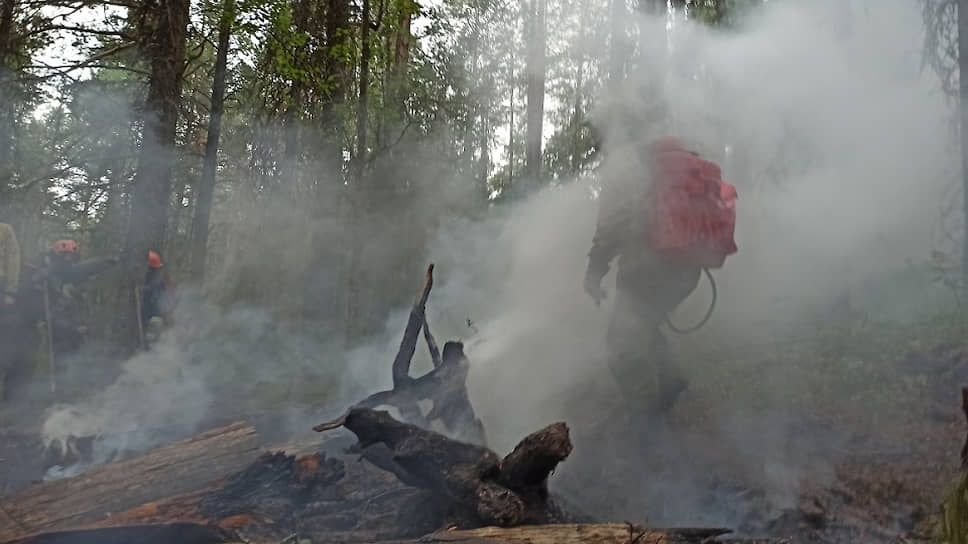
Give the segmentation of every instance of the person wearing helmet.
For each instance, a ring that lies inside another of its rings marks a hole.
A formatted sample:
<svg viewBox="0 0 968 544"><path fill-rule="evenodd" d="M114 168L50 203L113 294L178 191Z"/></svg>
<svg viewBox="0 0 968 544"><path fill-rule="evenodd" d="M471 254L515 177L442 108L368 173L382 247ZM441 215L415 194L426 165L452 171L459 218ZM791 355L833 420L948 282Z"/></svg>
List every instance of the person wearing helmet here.
<svg viewBox="0 0 968 544"><path fill-rule="evenodd" d="M54 242L40 264L33 267L35 271L31 278L29 288L21 298L22 307L21 313L31 326L46 321L48 308L51 315L54 350L58 352L69 352L80 346L87 332L85 321L84 283L118 263L118 257L81 259L80 245L73 239L62 239ZM49 308L44 307L45 290L48 298Z"/></svg>
<svg viewBox="0 0 968 544"><path fill-rule="evenodd" d="M0 221L0 401L6 400L6 388L7 376L11 369L20 362L22 342L22 336L20 332L19 321L16 311L16 297L19 286L21 256L18 241L12 226Z"/></svg>
<svg viewBox="0 0 968 544"><path fill-rule="evenodd" d="M143 326L147 328L154 317L160 318L165 326L169 326L172 321L173 301L173 284L166 275L160 254L153 250L148 254L148 268L146 273L142 300L141 317Z"/></svg>

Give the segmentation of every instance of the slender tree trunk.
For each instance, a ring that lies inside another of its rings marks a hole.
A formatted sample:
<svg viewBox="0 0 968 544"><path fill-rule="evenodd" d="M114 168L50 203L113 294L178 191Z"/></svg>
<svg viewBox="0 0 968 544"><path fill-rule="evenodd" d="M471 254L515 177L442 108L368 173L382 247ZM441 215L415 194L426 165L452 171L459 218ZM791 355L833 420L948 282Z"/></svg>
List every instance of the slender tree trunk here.
<svg viewBox="0 0 968 544"><path fill-rule="evenodd" d="M580 60L578 66L576 81L572 119L571 123L572 127L572 145L571 168L573 173L577 173L581 170L582 162L582 126L583 122L582 101L582 95L584 68L584 60Z"/></svg>
<svg viewBox="0 0 968 544"><path fill-rule="evenodd" d="M13 87L15 79L14 74L16 70L14 36L15 29L14 21L18 0L3 0L0 4L0 96L4 97L0 101L0 196L4 196L11 181L13 173L13 162L14 126L16 122L17 101Z"/></svg>
<svg viewBox="0 0 968 544"><path fill-rule="evenodd" d="M215 187L219 143L224 105L227 68L227 58L231 33L235 18L235 0L223 0L221 17L219 25L218 45L212 91L210 116L207 135L203 170L198 189L192 227L192 279L199 284L203 282L206 268L209 227Z"/></svg>
<svg viewBox="0 0 968 544"><path fill-rule="evenodd" d="M528 177L534 182L540 179L541 173L543 123L545 84L545 68L546 0L532 0L529 18L530 32L528 48L527 87L527 131L526 154L526 169Z"/></svg>
<svg viewBox="0 0 968 544"><path fill-rule="evenodd" d="M479 144L480 152L480 157L478 170L480 189L484 204L486 204L489 195L488 180L490 165L490 125L487 115L490 105L489 103L484 103L482 109L480 116L480 140Z"/></svg>
<svg viewBox="0 0 968 544"><path fill-rule="evenodd" d="M303 123L306 113L306 102L308 87L307 82L302 75L298 75L291 82L289 88L290 99L287 104L284 116L284 132L283 136L284 148L283 154L284 158L281 170L282 180L288 190L288 194L295 202L303 198L304 188L303 170L301 167L306 146L304 139ZM301 34L308 34L310 30L310 23L311 11L310 0L296 0L293 7L293 24L295 31ZM301 68L308 65L312 60L301 57L297 61L297 65Z"/></svg>
<svg viewBox="0 0 968 544"><path fill-rule="evenodd" d="M614 91L618 89L625 77L625 72L629 48L628 38L625 26L628 18L628 12L625 0L612 0L611 7L611 41L609 53L609 76L608 83L610 88Z"/></svg>
<svg viewBox="0 0 968 544"><path fill-rule="evenodd" d="M350 192L350 232L348 264L346 269L347 293L344 307L345 311L346 341L351 344L358 339L366 328L367 306L365 282L362 257L363 244L362 223L370 211L370 201L373 197L364 175L367 158L368 93L371 46L369 37L371 22L370 0L362 0L360 27L361 53L360 61L357 118L357 151L354 163Z"/></svg>
<svg viewBox="0 0 968 544"><path fill-rule="evenodd" d="M515 130L514 123L514 105L515 93L514 66L515 57L512 45L509 67L510 94L509 101L509 135L508 152L509 156L508 171L508 187L513 189L514 173L514 134Z"/></svg>
<svg viewBox="0 0 968 544"><path fill-rule="evenodd" d="M164 2L146 4L147 16L150 21L144 46L145 53L150 62L149 88L144 106L143 139L131 195L131 209L122 259L126 281L122 282L122 307L118 313L120 340L130 347L137 346L135 288L142 286L148 250L165 246L171 190L172 167L176 160L175 145L176 129L185 63L186 40L190 0L168 0Z"/></svg>
<svg viewBox="0 0 968 544"><path fill-rule="evenodd" d="M961 158L962 162L963 190L963 212L964 216L963 227L962 262L962 281L963 289L968 289L968 0L958 0L959 59L960 109Z"/></svg>
<svg viewBox="0 0 968 544"><path fill-rule="evenodd" d="M333 146L331 159L334 165L342 163L342 125L335 115L337 107L345 102L346 94L346 85L347 67L343 59L343 51L349 42L350 36L350 5L348 0L329 0L327 4L326 21L326 44L327 48L326 67L326 74L331 84L322 109L324 128L328 134L328 145Z"/></svg>
<svg viewBox="0 0 968 544"><path fill-rule="evenodd" d="M354 181L359 184L363 178L364 167L367 157L368 94L371 48L369 36L371 23L370 8L370 0L362 0L360 29L361 51L359 79L359 90L357 116L357 151L355 177Z"/></svg>
<svg viewBox="0 0 968 544"><path fill-rule="evenodd" d="M0 4L0 60L2 68L6 70L10 69L9 63L13 48L14 16L18 2L18 0L3 0Z"/></svg>
<svg viewBox="0 0 968 544"><path fill-rule="evenodd" d="M321 114L322 146L319 163L326 174L315 187L315 209L318 217L326 218L341 226L341 232L320 228L312 229L312 254L308 260L305 274L307 289L302 309L303 318L318 323L329 320L339 325L344 316L332 309L345 307L345 289L332 289L333 284L344 285L348 283L343 274L347 273L348 251L352 244L352 216L343 174L344 124L338 113L340 106L346 102L349 67L346 62L345 52L351 38L350 21L350 5L348 0L326 0L324 25L326 50L322 60L326 84L322 94ZM320 270L336 271L331 281L320 281Z"/></svg>
<svg viewBox="0 0 968 544"><path fill-rule="evenodd" d="M399 2L399 16L394 39L393 58L390 72L391 78L391 90L390 94L392 102L391 110L393 122L391 126L393 131L390 135L391 143L398 137L407 116L406 102L409 95L409 68L410 50L412 38L411 31L411 25L413 13L413 4L407 0Z"/></svg>

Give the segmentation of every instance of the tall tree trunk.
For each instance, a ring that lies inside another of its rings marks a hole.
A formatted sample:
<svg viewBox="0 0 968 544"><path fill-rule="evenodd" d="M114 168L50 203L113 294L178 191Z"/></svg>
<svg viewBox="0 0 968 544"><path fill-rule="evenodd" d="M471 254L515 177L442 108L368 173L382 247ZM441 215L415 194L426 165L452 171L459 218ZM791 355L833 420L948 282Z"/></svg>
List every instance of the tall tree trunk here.
<svg viewBox="0 0 968 544"><path fill-rule="evenodd" d="M235 18L235 0L223 0L221 16L219 26L218 45L212 91L210 115L207 134L203 172L199 182L192 228L192 279L199 284L203 282L205 273L210 220L216 179L217 159L223 112L227 69L227 58L231 33Z"/></svg>
<svg viewBox="0 0 968 544"><path fill-rule="evenodd" d="M410 49L412 40L411 29L412 18L416 4L408 0L398 2L399 11L394 41L394 46L390 76L391 90L390 95L392 103L391 111L393 121L391 125L390 142L396 141L407 115L406 103L409 93L409 82L408 77L409 69Z"/></svg>
<svg viewBox="0 0 968 544"><path fill-rule="evenodd" d="M6 197L6 192L12 179L13 167L14 125L16 121L17 102L14 89L15 73L17 69L15 59L15 28L14 21L18 0L3 0L0 4L0 96L4 97L0 101L0 196ZM7 198L0 198L1 202Z"/></svg>
<svg viewBox="0 0 968 544"><path fill-rule="evenodd" d="M609 76L608 83L613 92L619 88L625 77L625 71L629 49L628 38L625 25L628 17L626 0L612 0L611 7L611 40L609 54Z"/></svg>
<svg viewBox="0 0 968 544"><path fill-rule="evenodd" d="M515 89L516 83L514 79L514 63L515 59L513 45L512 46L510 57L509 70L510 93L509 102L509 135L508 152L509 156L508 169L508 189L513 189L514 173L514 134L515 130L514 123L514 109Z"/></svg>
<svg viewBox="0 0 968 544"><path fill-rule="evenodd" d="M958 0L959 59L960 113L961 154L963 183L963 209L964 219L962 251L962 285L964 289L968 289L968 0Z"/></svg>
<svg viewBox="0 0 968 544"><path fill-rule="evenodd" d="M284 159L281 171L283 184L288 190L288 195L296 201L300 200L303 196L302 160L305 149L302 126L305 115L306 98L308 85L304 75L299 74L291 82L289 88L289 99L284 116L284 132L283 136L284 146L283 155ZM308 34L310 29L310 21L311 11L310 0L297 0L293 6L293 26L296 32L302 34ZM296 61L297 68L307 69L311 60L300 56Z"/></svg>
<svg viewBox="0 0 968 544"><path fill-rule="evenodd" d="M368 184L364 184L364 176L367 153L368 97L371 46L369 36L371 23L370 0L362 0L360 27L361 53L360 61L357 118L357 151L353 166L350 194L350 230L349 252L347 268L347 291L344 309L346 331L345 336L348 343L355 342L366 329L367 307L365 279L361 277L363 273L362 249L364 244L362 226L370 211L369 202L372 198Z"/></svg>
<svg viewBox="0 0 968 544"><path fill-rule="evenodd" d="M363 180L364 167L367 157L368 94L371 48L369 36L371 23L370 8L370 0L362 0L360 29L361 51L359 79L359 90L357 116L357 152L354 182L359 183Z"/></svg>
<svg viewBox="0 0 968 544"><path fill-rule="evenodd" d="M326 50L322 60L323 77L326 84L322 91L321 116L322 143L319 162L327 174L318 180L315 189L315 212L318 217L331 219L342 227L342 233L320 228L311 229L312 254L308 260L305 274L307 290L302 309L303 319L319 323L327 319L339 323L343 317L332 309L345 306L344 289L332 289L333 284L346 285L347 281L341 276L348 260L347 252L351 244L350 223L353 219L350 213L343 173L344 125L337 110L346 100L349 69L345 61L345 50L350 41L350 4L348 0L326 0L324 28ZM321 270L334 271L331 279L320 281Z"/></svg>
<svg viewBox="0 0 968 544"><path fill-rule="evenodd" d="M131 208L123 255L124 275L122 305L118 314L119 322L118 333L122 335L121 341L131 347L137 346L137 318L134 300L135 288L142 286L148 250L165 246L171 188L172 167L176 159L175 147L176 129L185 63L186 39L190 0L168 0L164 2L146 1L143 9L148 10L144 52L150 63L149 87L144 106L143 134L137 169L131 192Z"/></svg>
<svg viewBox="0 0 968 544"><path fill-rule="evenodd" d="M541 172L543 119L546 70L545 69L546 0L532 0L530 7L529 21L530 28L528 48L527 75L527 131L526 154L526 168L528 176L533 182L539 180Z"/></svg>
<svg viewBox="0 0 968 544"><path fill-rule="evenodd" d="M577 174L581 170L583 149L582 140L583 113L582 108L582 94L584 70L584 60L579 60L576 80L574 101L572 119L571 123L572 127L572 143L571 166L572 172Z"/></svg>
<svg viewBox="0 0 968 544"><path fill-rule="evenodd" d="M334 165L342 163L342 124L335 114L338 106L344 103L346 96L346 87L347 67L343 59L343 52L350 40L350 5L349 0L329 0L327 4L326 19L325 25L327 54L326 59L326 75L330 83L327 95L322 110L324 129L328 133L327 145L334 147L327 154Z"/></svg>
<svg viewBox="0 0 968 544"><path fill-rule="evenodd" d="M486 205L489 195L488 181L490 165L490 125L487 113L490 108L490 102L482 104L480 116L480 127L479 140L480 157L478 169L481 201L482 205ZM475 208L475 213L482 208Z"/></svg>

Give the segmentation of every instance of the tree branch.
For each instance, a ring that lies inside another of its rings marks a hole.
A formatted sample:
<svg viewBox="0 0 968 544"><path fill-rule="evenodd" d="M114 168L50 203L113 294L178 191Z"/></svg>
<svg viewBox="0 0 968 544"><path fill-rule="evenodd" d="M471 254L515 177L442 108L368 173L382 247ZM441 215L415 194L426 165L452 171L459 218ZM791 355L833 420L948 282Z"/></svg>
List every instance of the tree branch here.
<svg viewBox="0 0 968 544"><path fill-rule="evenodd" d="M84 34L113 37L119 37L125 39L131 39L131 35L119 30L108 30L87 28L70 25L58 24L47 24L31 30L24 35L28 36L32 36L58 30Z"/></svg>
<svg viewBox="0 0 968 544"><path fill-rule="evenodd" d="M409 372L411 361L416 349L417 338L425 322L425 306L433 285L433 275L434 265L430 264L427 270L425 282L422 292L413 305L399 350L392 364L392 376L395 389L410 381Z"/></svg>

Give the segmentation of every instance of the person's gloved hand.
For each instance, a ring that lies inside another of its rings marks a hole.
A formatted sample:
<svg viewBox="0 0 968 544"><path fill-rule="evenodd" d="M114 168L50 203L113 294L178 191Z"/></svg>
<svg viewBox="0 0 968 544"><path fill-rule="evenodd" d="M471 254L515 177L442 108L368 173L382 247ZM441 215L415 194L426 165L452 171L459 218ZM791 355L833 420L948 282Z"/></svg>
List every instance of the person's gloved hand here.
<svg viewBox="0 0 968 544"><path fill-rule="evenodd" d="M602 301L606 299L606 293L601 285L601 281L604 274L600 275L595 273L593 269L590 267L586 272L584 282L584 290L594 301L596 305L600 305Z"/></svg>

